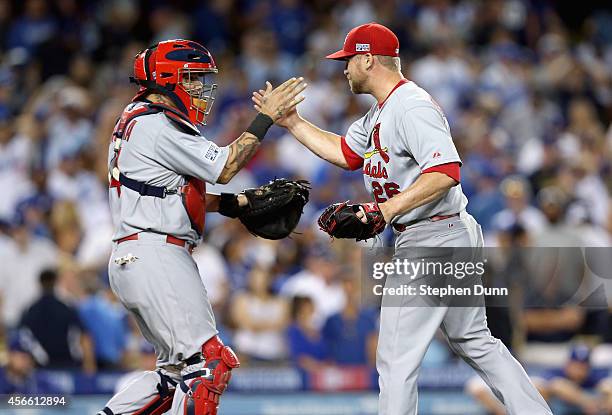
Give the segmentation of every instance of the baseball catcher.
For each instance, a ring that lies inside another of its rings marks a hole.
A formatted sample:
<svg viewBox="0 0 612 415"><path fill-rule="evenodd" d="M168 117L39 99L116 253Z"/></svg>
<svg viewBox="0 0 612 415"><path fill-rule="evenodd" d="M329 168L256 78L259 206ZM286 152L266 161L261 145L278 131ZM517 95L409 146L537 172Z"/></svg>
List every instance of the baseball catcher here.
<svg viewBox="0 0 612 415"><path fill-rule="evenodd" d="M219 339L211 306L196 264L190 254L204 232L206 212L217 211L227 216L239 218L251 232L265 238L276 239L289 235L296 226L308 197L308 183L280 179L255 189L248 189L238 195L230 194L217 195L206 192L206 183L228 183L252 157L273 123L298 104L305 86L301 78L292 78L276 88L267 82L267 100L244 133L228 146L221 147L203 137L197 125L204 125L212 107L217 86L213 78L218 71L211 53L199 43L181 39L163 41L144 50L135 57L133 81L140 89L117 121L112 136L108 154L110 205L115 229L113 249L109 263L109 280L114 293L134 317L143 335L156 349L158 370L146 372L114 396L99 413L107 415L134 414L216 415L220 397L228 386L233 370L240 364L234 352Z"/></svg>

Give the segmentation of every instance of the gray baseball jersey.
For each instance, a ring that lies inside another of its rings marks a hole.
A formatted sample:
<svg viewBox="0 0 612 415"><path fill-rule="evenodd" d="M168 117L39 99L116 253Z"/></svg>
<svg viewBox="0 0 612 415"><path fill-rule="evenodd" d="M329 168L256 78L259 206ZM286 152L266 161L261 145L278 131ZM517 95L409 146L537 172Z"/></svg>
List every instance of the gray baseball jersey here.
<svg viewBox="0 0 612 415"><path fill-rule="evenodd" d="M174 189L185 184L184 174L215 184L229 156L229 147L220 147L203 137L191 135L180 131L162 112L136 118L126 127L118 162L119 170L128 177L152 185ZM164 198L143 196L125 186L109 188L110 205L115 227L114 240L145 230L171 235L194 243L199 238L193 229L179 194L171 194ZM135 111L144 104L137 102L128 106L128 111ZM114 144L109 145L109 165L114 155Z"/></svg>
<svg viewBox="0 0 612 415"><path fill-rule="evenodd" d="M427 92L410 81L402 80L382 104L375 103L366 115L351 125L344 139L351 151L363 159L362 170L366 187L377 202L381 203L412 185L424 170L436 166L461 160L453 143L448 123L441 109ZM465 209L468 200L462 193L461 184L449 189L447 194L440 199L424 205L402 215L396 217L390 222L402 224L437 215L446 215L458 213Z"/></svg>

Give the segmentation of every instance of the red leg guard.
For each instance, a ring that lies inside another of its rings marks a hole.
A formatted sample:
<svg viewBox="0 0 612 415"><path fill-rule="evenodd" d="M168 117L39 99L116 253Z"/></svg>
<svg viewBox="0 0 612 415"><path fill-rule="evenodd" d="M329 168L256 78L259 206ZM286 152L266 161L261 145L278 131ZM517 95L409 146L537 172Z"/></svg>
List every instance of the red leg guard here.
<svg viewBox="0 0 612 415"><path fill-rule="evenodd" d="M204 374L184 383L189 387L184 407L185 409L185 415L216 415L220 396L227 388L231 375L231 370L240 366L238 359L233 351L230 347L224 345L217 335L206 342L202 347L202 353L204 360Z"/></svg>
<svg viewBox="0 0 612 415"><path fill-rule="evenodd" d="M205 368L212 370L213 381L205 382L207 389L216 394L221 395L227 387L231 376L231 370L240 366L240 363L234 351L229 347L224 345L218 336L214 336L203 345L202 350L203 357L205 361Z"/></svg>

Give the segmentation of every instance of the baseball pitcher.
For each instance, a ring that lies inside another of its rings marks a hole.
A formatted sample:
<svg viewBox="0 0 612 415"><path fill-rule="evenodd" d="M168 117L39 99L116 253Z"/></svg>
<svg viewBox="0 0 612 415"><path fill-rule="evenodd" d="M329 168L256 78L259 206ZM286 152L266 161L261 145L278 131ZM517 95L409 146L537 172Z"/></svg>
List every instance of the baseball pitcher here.
<svg viewBox="0 0 612 415"><path fill-rule="evenodd" d="M344 136L321 130L304 119L294 110L277 122L286 127L300 142L320 157L344 169L362 170L366 187L375 201L361 204L338 203L327 208L319 219L319 226L331 235L337 237L365 239L375 236L389 224L395 229L395 251L408 247L482 247L483 241L480 225L465 210L467 201L460 184L461 161L452 139L447 121L441 109L427 92L403 77L400 69L399 42L394 33L382 25L372 23L355 27L346 37L343 49L326 57L346 62L344 71L353 94L371 94L377 101L363 117L352 124ZM422 359L437 329L441 327L452 349L476 370L504 404L509 414L532 415L552 414L549 407L534 387L521 366L499 340L490 335L483 307L385 307L383 298L377 354L377 369L379 373L379 415L408 415L417 413L417 378ZM256 109L261 109L268 92L261 90L253 94Z"/></svg>
<svg viewBox="0 0 612 415"><path fill-rule="evenodd" d="M213 313L196 265L190 254L203 232L206 211L216 211L230 217L237 217L252 225L254 234L262 227L268 237L277 238L285 236L297 223L295 215L277 227L262 213L271 207L293 206L300 213L309 196L306 183L283 180L238 194L206 194L206 183L227 183L252 158L270 126L304 98L298 96L305 87L301 79L292 78L274 90L268 84L266 101L248 129L228 146L220 147L203 137L196 126L204 123L212 107L216 86L211 79L217 71L213 57L201 44L186 40L167 40L148 48L135 57L133 82L141 88L116 123L109 149L109 195L115 230L114 245L109 263L109 276L112 289L136 320L143 335L155 348L157 355L157 370L144 373L113 397L99 414L161 414L170 410L171 414L216 415L220 396L227 387L233 369L239 366L237 355L218 338Z"/></svg>

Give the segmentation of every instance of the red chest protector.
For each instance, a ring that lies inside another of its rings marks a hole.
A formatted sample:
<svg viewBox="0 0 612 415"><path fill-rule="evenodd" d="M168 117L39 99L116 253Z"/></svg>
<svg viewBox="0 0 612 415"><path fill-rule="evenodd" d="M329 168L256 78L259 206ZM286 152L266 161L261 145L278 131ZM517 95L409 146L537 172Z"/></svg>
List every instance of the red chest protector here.
<svg viewBox="0 0 612 415"><path fill-rule="evenodd" d="M114 143L114 153L109 166L109 188L116 188L119 195L123 186L137 192L142 196L165 198L169 195L180 195L182 201L190 220L192 227L200 237L204 231L206 208L206 185L204 181L190 176L185 176L186 184L178 188L170 189L164 187L151 185L125 176L119 169L118 160L121 150L122 141L129 141L132 130L135 124L135 119L141 116L163 112L178 129L188 134L199 136L200 134L196 127L180 112L163 104L137 102L127 106L117 123L113 132L112 139Z"/></svg>
<svg viewBox="0 0 612 415"><path fill-rule="evenodd" d="M202 180L192 177L186 177L187 183L181 189L181 195L184 206L190 219L192 228L197 232L200 237L203 233L205 224L206 206L206 183Z"/></svg>

